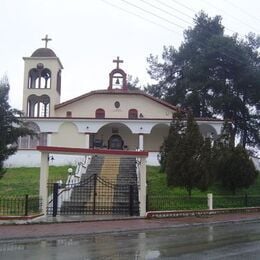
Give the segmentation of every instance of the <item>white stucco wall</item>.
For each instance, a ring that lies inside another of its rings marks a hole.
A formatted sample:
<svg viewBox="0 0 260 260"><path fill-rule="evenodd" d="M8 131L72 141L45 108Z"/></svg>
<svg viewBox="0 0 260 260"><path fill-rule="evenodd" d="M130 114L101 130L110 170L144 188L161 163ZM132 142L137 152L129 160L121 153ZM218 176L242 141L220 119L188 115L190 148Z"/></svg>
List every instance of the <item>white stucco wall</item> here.
<svg viewBox="0 0 260 260"><path fill-rule="evenodd" d="M139 115L141 112L144 118L172 118L172 113L175 112L174 110L169 108L142 95L133 94L129 95L111 94L95 94L84 98L76 102L67 105L58 109L56 109L55 116L61 117L65 117L67 111L72 111L72 117L90 117L94 118L96 109L101 108L105 110L105 118L128 118L128 111L131 109L137 109ZM115 108L114 104L117 100L121 103L119 108Z"/></svg>
<svg viewBox="0 0 260 260"><path fill-rule="evenodd" d="M58 133L52 133L51 140L51 145L54 146L73 147L84 148L86 147L85 140L85 134L81 133L78 133L78 130L76 126L71 122L64 122L60 127Z"/></svg>
<svg viewBox="0 0 260 260"><path fill-rule="evenodd" d="M17 153L11 156L5 161L4 166L8 168L17 167L39 167L40 165L40 152L35 150L19 150ZM49 154L54 157L54 160L49 162L49 165L61 166L64 165L76 165L78 161L82 161L84 160L84 156L67 155L55 154L56 155Z"/></svg>
<svg viewBox="0 0 260 260"><path fill-rule="evenodd" d="M151 134L145 134L144 137L144 150L153 151L159 151L160 148L163 143L164 139L164 138L168 136L169 128L168 126L164 125L157 125L152 129Z"/></svg>
<svg viewBox="0 0 260 260"><path fill-rule="evenodd" d="M4 166L8 168L17 167L39 167L40 165L40 152L35 150L19 150L17 153L11 156L5 161ZM54 160L49 162L49 165L57 166L68 165L75 165L78 163L76 162L84 161L84 156L69 155L55 154L51 154L49 155L54 157ZM147 165L158 165L157 154L158 153L149 153L149 157L147 159Z"/></svg>

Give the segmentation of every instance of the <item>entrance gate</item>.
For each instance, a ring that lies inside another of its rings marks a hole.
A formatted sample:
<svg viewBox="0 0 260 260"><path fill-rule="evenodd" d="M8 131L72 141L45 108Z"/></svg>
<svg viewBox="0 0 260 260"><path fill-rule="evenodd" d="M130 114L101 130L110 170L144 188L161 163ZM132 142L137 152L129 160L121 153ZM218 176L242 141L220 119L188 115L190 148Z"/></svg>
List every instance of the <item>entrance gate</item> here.
<svg viewBox="0 0 260 260"><path fill-rule="evenodd" d="M50 190L49 202L47 208L47 214L55 216L58 215L131 215L129 216L139 215L139 211L138 190L136 181L127 178L123 178L112 180L102 178L96 174L94 174L83 180L77 183L61 185L59 183L49 184Z"/></svg>

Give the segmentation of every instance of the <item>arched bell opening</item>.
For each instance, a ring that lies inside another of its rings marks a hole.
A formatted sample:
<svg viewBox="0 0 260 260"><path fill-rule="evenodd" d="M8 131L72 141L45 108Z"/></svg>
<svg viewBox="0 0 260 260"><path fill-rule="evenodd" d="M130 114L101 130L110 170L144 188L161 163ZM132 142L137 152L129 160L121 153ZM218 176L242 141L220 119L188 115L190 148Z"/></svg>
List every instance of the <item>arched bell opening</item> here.
<svg viewBox="0 0 260 260"><path fill-rule="evenodd" d="M39 64L38 63L37 68L34 68L29 71L28 80L28 88L31 89L47 89L51 88L51 72L48 68L44 68L43 64Z"/></svg>
<svg viewBox="0 0 260 260"><path fill-rule="evenodd" d="M27 116L32 117L49 117L50 109L50 97L46 95L38 96L34 95L30 95L27 100Z"/></svg>

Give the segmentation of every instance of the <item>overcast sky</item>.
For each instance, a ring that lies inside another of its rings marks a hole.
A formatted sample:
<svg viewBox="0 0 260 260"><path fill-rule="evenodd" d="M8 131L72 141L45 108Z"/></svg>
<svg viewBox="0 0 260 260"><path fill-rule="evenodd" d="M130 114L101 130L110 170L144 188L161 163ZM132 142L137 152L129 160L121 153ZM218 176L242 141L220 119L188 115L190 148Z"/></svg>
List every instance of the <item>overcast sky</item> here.
<svg viewBox="0 0 260 260"><path fill-rule="evenodd" d="M29 57L38 48L45 46L41 40L47 33L52 40L47 46L52 49L60 59L64 67L62 74L62 102L95 89L106 89L108 85L108 74L116 66L111 61L118 56L125 61L122 66L126 73L139 78L141 84L145 85L150 80L146 72L148 66L146 60L150 53L161 55L164 45L178 47L183 39L183 30L192 25L195 14L203 10L211 16L219 15L223 16L223 24L226 28L226 34L230 35L237 31L242 38L250 31L260 35L260 0L220 0L216 1L208 0L0 0L0 33L1 37L0 60L0 76L7 74L11 85L10 98L10 104L14 107L21 109L22 103L23 75L24 62L22 57Z"/></svg>

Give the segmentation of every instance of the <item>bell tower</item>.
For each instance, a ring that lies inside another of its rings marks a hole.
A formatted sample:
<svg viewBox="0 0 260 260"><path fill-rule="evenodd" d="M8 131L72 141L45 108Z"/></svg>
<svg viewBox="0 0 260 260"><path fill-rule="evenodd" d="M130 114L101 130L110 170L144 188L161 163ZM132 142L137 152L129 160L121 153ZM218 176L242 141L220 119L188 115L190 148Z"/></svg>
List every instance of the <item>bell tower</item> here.
<svg viewBox="0 0 260 260"><path fill-rule="evenodd" d="M40 48L34 51L31 57L24 57L24 75L23 98L23 111L25 116L30 117L51 117L55 115L54 109L56 105L60 103L61 87L61 72L63 67L59 59L54 52L54 51L47 47L48 43L51 39L47 35L41 40L45 41L45 48Z"/></svg>
<svg viewBox="0 0 260 260"><path fill-rule="evenodd" d="M124 90L127 90L127 85L126 76L127 76L125 72L121 69L119 68L119 64L124 62L122 61L124 60L120 60L118 56L116 60L113 60L113 62L117 64L117 65L116 69L114 69L110 72L109 77L109 85L108 90L112 90L114 86L115 87L118 87Z"/></svg>

